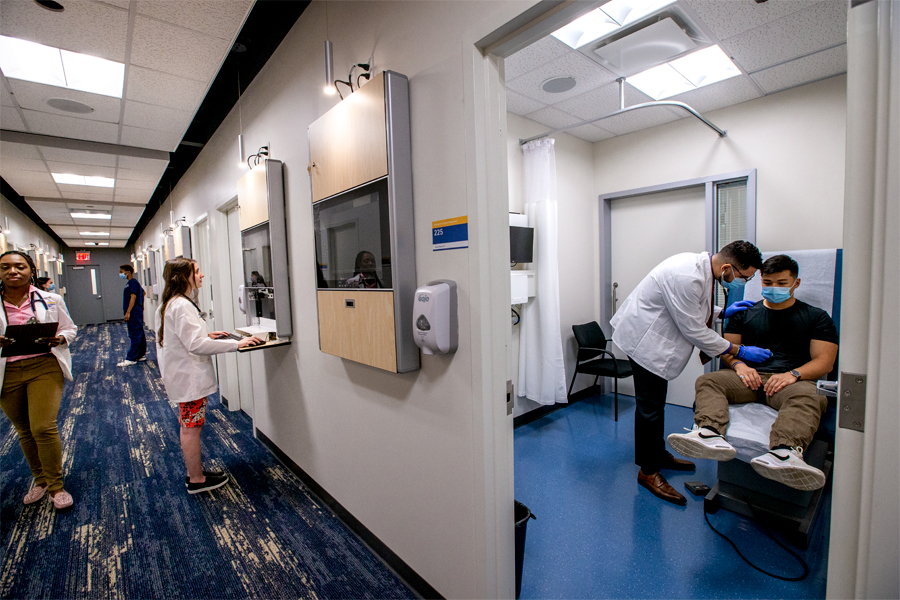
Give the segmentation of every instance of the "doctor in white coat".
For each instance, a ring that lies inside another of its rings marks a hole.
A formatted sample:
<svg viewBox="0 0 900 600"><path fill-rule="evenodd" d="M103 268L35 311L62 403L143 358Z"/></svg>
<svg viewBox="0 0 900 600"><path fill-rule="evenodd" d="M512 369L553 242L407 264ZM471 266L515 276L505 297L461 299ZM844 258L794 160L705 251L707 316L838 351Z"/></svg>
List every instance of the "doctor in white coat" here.
<svg viewBox="0 0 900 600"><path fill-rule="evenodd" d="M633 369L636 403L635 426L635 462L639 466L638 483L662 499L680 505L686 504L686 499L667 482L660 469L694 471L694 463L673 457L665 448L664 415L668 382L681 374L696 347L704 364L712 357L728 353L748 362L760 362L772 355L768 350L747 346L735 346L716 333L713 327L715 319L728 317L754 304L746 301L734 303L724 311L715 305L715 281L727 290L739 288L753 277L762 264L761 254L754 245L744 241L729 243L713 256L706 253L682 253L665 260L652 270L631 293L610 322L614 329L613 340L628 356Z"/></svg>
<svg viewBox="0 0 900 600"><path fill-rule="evenodd" d="M207 396L218 390L212 355L236 351L241 348L260 344L264 341L253 336L237 341L228 338L228 332L221 331L209 333L205 321L200 315L201 311L190 298L202 285L203 277L196 262L185 258L177 258L166 262L163 275L165 286L156 322L160 324L157 336L157 360L169 400L179 404L180 438L187 471L186 486L189 494L215 489L226 484L229 478L222 472L204 471L202 465L200 433L205 422Z"/></svg>
<svg viewBox="0 0 900 600"><path fill-rule="evenodd" d="M56 336L39 339L39 351L34 354L0 358L0 406L15 428L24 454L33 475L33 484L22 501L27 505L40 501L48 490L56 511L65 511L73 506L73 498L63 487L62 445L57 420L65 380L72 380L71 358L68 345L75 339L77 328L70 317L62 297L39 289L33 285L36 272L34 263L26 253L10 250L0 255L0 293L3 311L0 315L0 347L14 347L15 341L7 336L8 325L26 325L36 323L57 323Z"/></svg>

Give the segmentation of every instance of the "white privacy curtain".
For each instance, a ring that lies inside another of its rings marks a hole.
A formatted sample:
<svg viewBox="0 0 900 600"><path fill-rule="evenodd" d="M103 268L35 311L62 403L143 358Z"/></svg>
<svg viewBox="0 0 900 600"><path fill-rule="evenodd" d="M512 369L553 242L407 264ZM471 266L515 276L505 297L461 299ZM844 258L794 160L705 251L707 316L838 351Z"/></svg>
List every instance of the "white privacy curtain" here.
<svg viewBox="0 0 900 600"><path fill-rule="evenodd" d="M557 185L554 140L545 138L527 143L523 147L524 192L525 210L530 226L535 228L534 266L536 283L536 296L523 307L520 333L518 394L538 403L546 405L567 401L559 306Z"/></svg>

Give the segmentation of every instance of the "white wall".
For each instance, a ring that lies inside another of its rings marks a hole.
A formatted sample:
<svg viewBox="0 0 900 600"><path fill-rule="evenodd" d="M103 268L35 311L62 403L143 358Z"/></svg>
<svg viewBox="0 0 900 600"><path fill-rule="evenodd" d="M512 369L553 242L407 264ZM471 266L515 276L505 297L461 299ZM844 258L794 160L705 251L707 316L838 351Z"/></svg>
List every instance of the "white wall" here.
<svg viewBox="0 0 900 600"><path fill-rule="evenodd" d="M692 117L595 144L596 193L601 194L754 168L757 172L757 244L763 251L829 248L842 247L842 237L846 110L846 76L840 76L707 113L703 115L729 134L723 139Z"/></svg>
<svg viewBox="0 0 900 600"><path fill-rule="evenodd" d="M494 194L495 208L488 207L485 183L475 175L491 165L478 163L480 151L491 155L491 141L480 140L474 116L485 110L484 75L477 76L481 59L471 44L534 4L527 2L329 2L327 35L323 3L313 2L242 97L241 106L245 149L269 143L271 157L284 161L294 332L290 348L254 353L255 425L398 555L446 597L495 597L490 564L497 548L512 547L512 502L508 505L509 539L495 535L489 514L493 481L486 474L503 444L492 445L485 419L504 412L501 372L496 387L490 374L490 324L482 320L498 311L481 301L493 283L483 266L506 260L490 254L506 210L505 194ZM410 77L417 275L420 282L449 277L459 284L459 351L453 356L423 358L421 371L394 375L319 352L315 295L313 230L308 173L307 126L339 101L322 93L324 39L332 39L336 74L343 77L350 64L374 59L375 70L391 69ZM237 179L247 170L237 165L238 108L234 109L172 193L173 211L191 222L235 196ZM470 250L431 251L431 221L469 214ZM168 220L168 202L142 233L136 247L160 246L160 222ZM215 256L214 277L228 268L223 255ZM512 558L497 579L512 582ZM211 218L211 240L225 234ZM216 299L234 293L218 286ZM487 233L484 214L491 218L491 231Z"/></svg>
<svg viewBox="0 0 900 600"><path fill-rule="evenodd" d="M27 217L4 196L0 196L0 225L3 229L8 251L18 248L30 249L30 243L42 248L46 251L49 247L50 257L61 255L59 244L47 233ZM57 280L56 273L52 272L50 278Z"/></svg>
<svg viewBox="0 0 900 600"><path fill-rule="evenodd" d="M599 239L596 234L599 207L594 189L594 173L593 144L562 132L554 136L557 167L557 179L559 214L559 263L561 332L565 358L567 387L571 380L577 350L571 326L595 320L596 290L598 269ZM549 127L509 112L507 116L508 130L507 141L509 168L509 196L510 212L523 212L523 155L519 140L546 132ZM520 326L513 326L509 357L509 377L515 383L518 379L518 350ZM517 416L541 406L525 397L516 396L514 415ZM572 390L577 391L591 383L591 378L583 377Z"/></svg>

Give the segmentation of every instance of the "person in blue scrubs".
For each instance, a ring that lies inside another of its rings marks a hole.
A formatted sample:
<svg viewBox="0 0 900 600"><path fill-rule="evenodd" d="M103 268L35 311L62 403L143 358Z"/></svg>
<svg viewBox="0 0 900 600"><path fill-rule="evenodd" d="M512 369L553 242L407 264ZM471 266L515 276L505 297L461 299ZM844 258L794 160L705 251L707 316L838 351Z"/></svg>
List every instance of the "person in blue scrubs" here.
<svg viewBox="0 0 900 600"><path fill-rule="evenodd" d="M117 364L120 368L133 365L140 361L146 360L146 340L144 332L143 306L145 293L142 287L134 277L134 268L130 265L120 265L120 278L127 280L124 291L123 302L124 319L125 319L131 344L125 360Z"/></svg>

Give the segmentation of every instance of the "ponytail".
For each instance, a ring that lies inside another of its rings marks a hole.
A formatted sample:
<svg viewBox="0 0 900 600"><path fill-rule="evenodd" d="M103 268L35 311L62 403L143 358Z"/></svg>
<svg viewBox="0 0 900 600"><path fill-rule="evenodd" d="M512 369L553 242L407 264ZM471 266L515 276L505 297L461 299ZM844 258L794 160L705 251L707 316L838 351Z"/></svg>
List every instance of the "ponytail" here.
<svg viewBox="0 0 900 600"><path fill-rule="evenodd" d="M186 258L176 258L167 261L164 268L163 277L165 284L161 302L160 321L157 335L159 346L163 346L164 338L165 312L170 299L180 295L186 296L190 286L190 281L194 273L196 262Z"/></svg>

